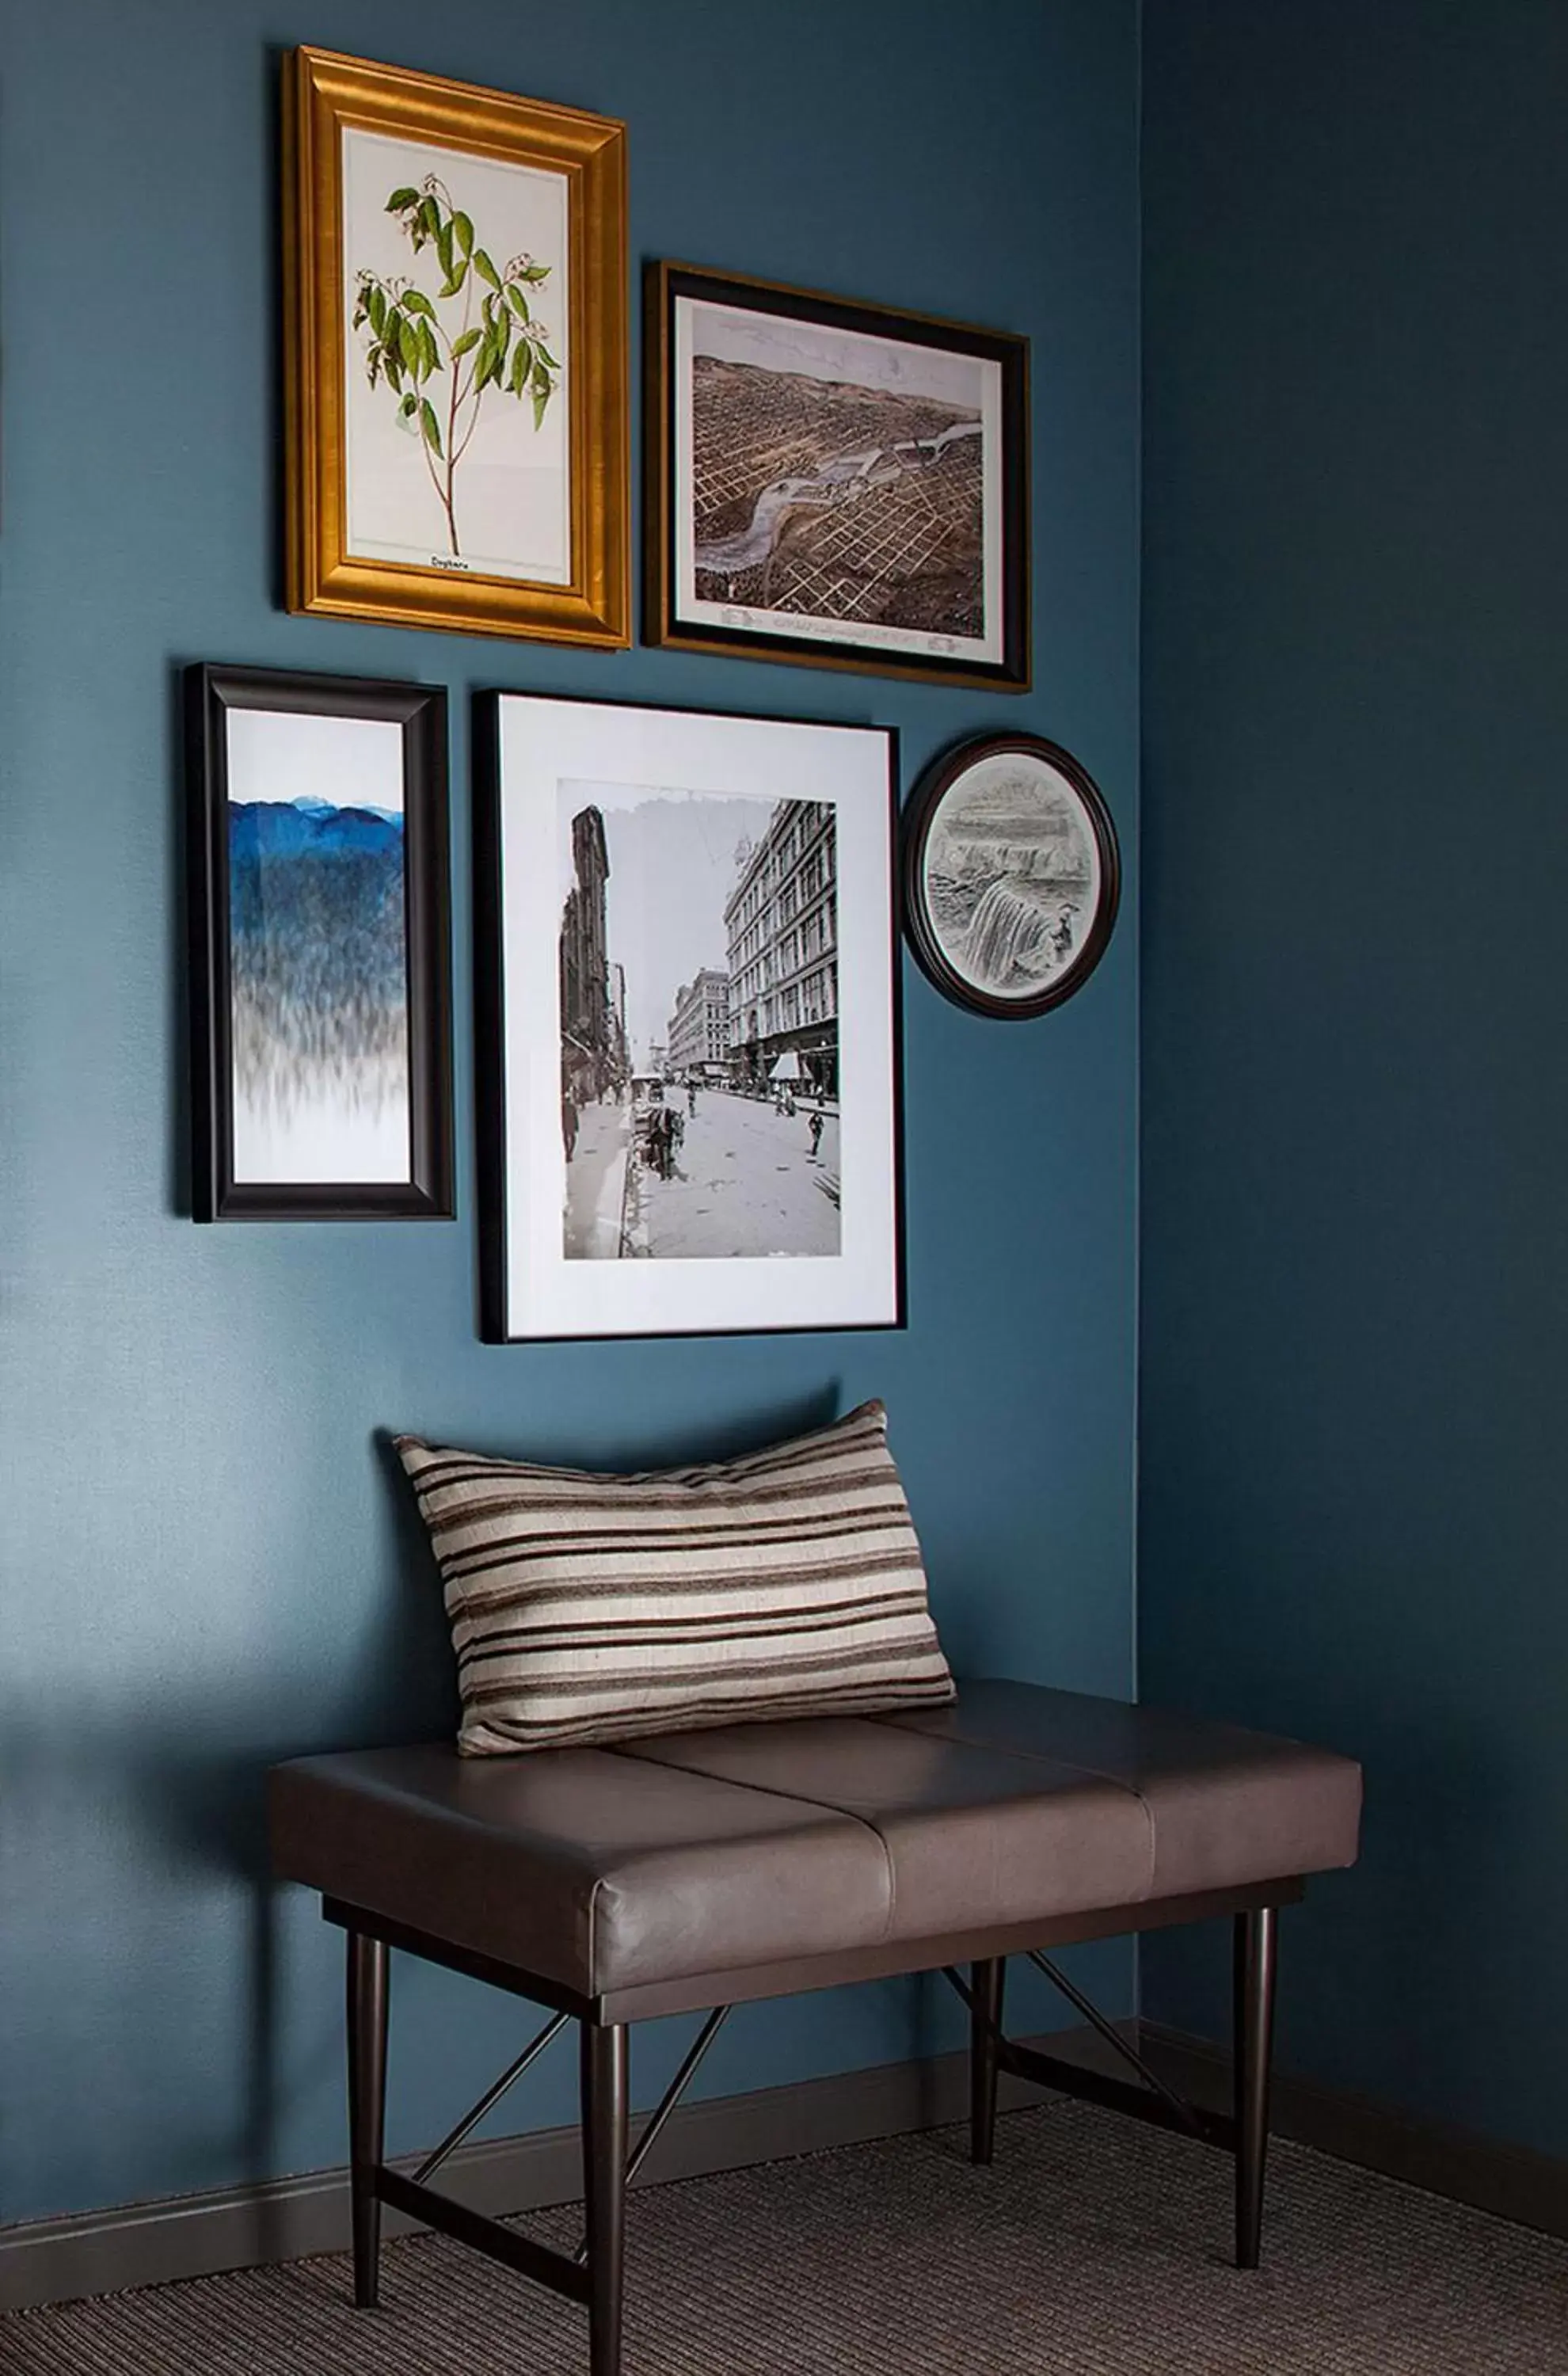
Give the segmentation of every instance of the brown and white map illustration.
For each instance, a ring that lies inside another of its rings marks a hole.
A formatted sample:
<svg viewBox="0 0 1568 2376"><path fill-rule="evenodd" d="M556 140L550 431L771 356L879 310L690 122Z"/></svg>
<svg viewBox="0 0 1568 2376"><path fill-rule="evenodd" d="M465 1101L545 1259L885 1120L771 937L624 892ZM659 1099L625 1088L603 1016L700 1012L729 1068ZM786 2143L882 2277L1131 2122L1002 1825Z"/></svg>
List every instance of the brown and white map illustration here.
<svg viewBox="0 0 1568 2376"><path fill-rule="evenodd" d="M814 619L869 624L935 638L974 639L984 636L984 511L982 422L979 411L913 391L894 391L698 353L693 362L693 531L696 592L705 600Z"/></svg>

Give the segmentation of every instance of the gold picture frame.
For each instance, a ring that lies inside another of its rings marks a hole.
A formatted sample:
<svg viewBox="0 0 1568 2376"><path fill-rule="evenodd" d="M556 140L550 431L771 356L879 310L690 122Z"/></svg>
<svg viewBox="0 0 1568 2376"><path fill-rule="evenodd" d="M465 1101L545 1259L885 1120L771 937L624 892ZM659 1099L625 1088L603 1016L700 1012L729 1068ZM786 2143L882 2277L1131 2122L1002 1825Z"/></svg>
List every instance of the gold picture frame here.
<svg viewBox="0 0 1568 2376"><path fill-rule="evenodd" d="M619 648L631 642L625 126L611 118L302 46L288 58L285 81L284 248L287 401L287 608L295 612Z"/></svg>

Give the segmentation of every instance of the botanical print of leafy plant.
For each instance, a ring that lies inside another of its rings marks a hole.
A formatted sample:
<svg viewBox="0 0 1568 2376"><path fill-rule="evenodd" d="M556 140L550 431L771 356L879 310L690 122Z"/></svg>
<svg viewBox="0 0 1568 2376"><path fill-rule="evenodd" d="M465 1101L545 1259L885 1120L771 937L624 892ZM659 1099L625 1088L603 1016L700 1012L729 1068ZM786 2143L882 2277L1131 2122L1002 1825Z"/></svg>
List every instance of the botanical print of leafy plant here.
<svg viewBox="0 0 1568 2376"><path fill-rule="evenodd" d="M388 197L385 211L397 215L416 255L433 246L445 278L433 299L410 277L386 278L365 267L357 272L353 328L369 331L364 355L371 387L384 382L398 401L399 418L417 437L430 478L445 515L452 555L461 558L455 505L456 473L473 435L487 390L531 401L536 433L558 385L560 366L549 349L550 330L532 312L529 293L549 279L551 267L522 253L499 268L477 240L471 218L455 206L446 185L433 172L419 188L399 186ZM479 320L472 319L475 295L480 292Z"/></svg>

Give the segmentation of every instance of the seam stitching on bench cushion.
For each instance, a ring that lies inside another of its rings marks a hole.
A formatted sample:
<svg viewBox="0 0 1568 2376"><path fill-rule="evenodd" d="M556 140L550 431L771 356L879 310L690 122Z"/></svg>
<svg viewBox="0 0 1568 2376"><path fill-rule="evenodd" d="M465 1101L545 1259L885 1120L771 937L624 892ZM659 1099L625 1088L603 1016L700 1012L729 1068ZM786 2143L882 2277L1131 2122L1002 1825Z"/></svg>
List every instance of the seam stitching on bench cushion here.
<svg viewBox="0 0 1568 2376"><path fill-rule="evenodd" d="M1148 1892L1154 1895L1158 1870L1157 1829L1151 1803L1138 1785L1105 1768L1046 1749L1009 1743L1004 1745L962 1730L932 1736L913 1723L901 1724L896 1713L871 1719L926 1738L953 1739L967 1746L1020 1758L1032 1764L1048 1764L1105 1782L1134 1799L1144 1812L1149 1841Z"/></svg>
<svg viewBox="0 0 1568 2376"><path fill-rule="evenodd" d="M897 1895L896 1873L886 1838L873 1823L853 1811L826 1800L808 1797L804 1792L777 1788L728 1776L716 1776L698 1766L688 1766L664 1755L657 1759L640 1757L636 1741L610 1746L609 1753L660 1767L671 1768L708 1782L715 1781L758 1795L814 1808L858 1825L876 1841L882 1854L887 1883L888 1908L881 1941L885 1944L891 1937L895 1921Z"/></svg>

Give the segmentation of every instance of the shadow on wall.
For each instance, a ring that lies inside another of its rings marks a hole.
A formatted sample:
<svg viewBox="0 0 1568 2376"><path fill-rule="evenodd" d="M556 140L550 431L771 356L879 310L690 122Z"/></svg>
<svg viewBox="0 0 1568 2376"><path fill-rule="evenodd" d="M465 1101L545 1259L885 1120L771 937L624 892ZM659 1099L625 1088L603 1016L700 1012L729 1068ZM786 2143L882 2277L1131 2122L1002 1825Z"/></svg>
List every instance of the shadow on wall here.
<svg viewBox="0 0 1568 2376"><path fill-rule="evenodd" d="M341 1669L322 1681L280 1660L215 1677L192 1663L189 1679L121 1706L94 1708L64 1694L56 1704L0 1706L0 1805L6 1809L6 1959L16 1972L74 1971L77 1984L30 2009L30 2034L45 2061L66 2047L89 2001L101 2052L134 2070L142 2056L154 2066L160 2051L117 1983L140 1930L153 1933L166 1955L183 1954L189 1924L201 1926L196 1950L219 1987L242 1987L245 2001L238 2132L206 2139L206 2151L255 2180L278 2170L280 1895L269 1877L264 1795L267 1767L291 1756L455 1736L457 1703L451 1649L429 1541L389 1434L374 1442L385 1490L380 1590L365 1632L362 1599ZM662 1467L736 1455L826 1423L837 1413L837 1387L829 1386L761 1416L737 1416L692 1444L616 1455ZM340 2044L332 2024L302 2064L297 2039L290 2056L290 2092L336 2083ZM165 2054L187 2051L175 2004ZM178 2116L201 2118L194 2070L190 2097ZM463 1448L487 1449L463 1427L453 1432ZM11 2038L23 2058L28 2035Z"/></svg>
<svg viewBox="0 0 1568 2376"><path fill-rule="evenodd" d="M184 1678L108 1707L71 1699L0 1708L0 1802L6 1810L7 1960L15 1971L71 1973L71 1985L42 1993L18 2044L50 2064L85 2026L92 2051L133 2073L184 2049L172 2007L202 1985L188 1973L149 2020L147 2005L120 1987L119 1974L136 1969L142 1943L244 1997L244 2013L223 2008L240 2037L244 2071L238 2106L205 2149L241 2174L259 2179L275 2172L276 2046L279 2007L278 1895L268 1874L264 1777L274 1762L327 1748L370 1747L398 1740L451 1738L457 1721L450 1645L422 1529L390 1446L377 1448L389 1499L390 1552L369 1628L357 1616L350 1685L327 1688L280 1661L206 1673L195 1650ZM175 2098L167 2114L198 2131L205 2115L195 2069L188 2097Z"/></svg>
<svg viewBox="0 0 1568 2376"><path fill-rule="evenodd" d="M1500 2048L1462 1989L1445 1988L1440 1977L1460 1968L1476 1938L1515 1938L1536 1879L1530 1829L1534 1781L1525 1761L1501 1757L1471 1714L1458 1707L1388 1735L1384 1678L1372 1670L1342 1679L1342 1704L1331 1729L1281 1687L1271 1705L1218 1702L1205 1713L1318 1741L1364 1764L1366 1795L1360 1854L1355 1868L1313 1877L1303 1904L1282 1919L1277 2065L1285 2075L1305 2074L1367 2102L1430 2107L1444 2121L1484 2135L1486 2091ZM1229 1980L1207 1924L1148 1934L1142 1945L1145 2015L1188 2034L1223 2042L1229 2031ZM1431 2021L1441 2022L1443 2107L1431 2106ZM1521 2065L1538 2062L1539 2040L1522 2026L1515 2046ZM1377 2040L1376 2055L1347 2056L1345 2040ZM1412 2006L1428 2006L1428 2028L1411 2019ZM1478 1876L1477 1886L1457 1888L1455 1875ZM1368 1906L1379 1908L1375 1929L1368 1930Z"/></svg>

